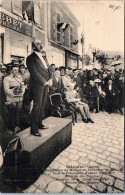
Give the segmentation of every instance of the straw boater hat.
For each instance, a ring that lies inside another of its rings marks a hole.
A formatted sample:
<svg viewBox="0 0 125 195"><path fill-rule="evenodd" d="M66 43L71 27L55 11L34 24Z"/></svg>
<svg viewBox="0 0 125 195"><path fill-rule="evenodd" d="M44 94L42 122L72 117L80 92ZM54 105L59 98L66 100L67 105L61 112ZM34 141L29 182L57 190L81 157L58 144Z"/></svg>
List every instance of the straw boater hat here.
<svg viewBox="0 0 125 195"><path fill-rule="evenodd" d="M120 61L115 61L111 63L111 66L116 66L122 64Z"/></svg>
<svg viewBox="0 0 125 195"><path fill-rule="evenodd" d="M95 79L94 82L96 83L100 83L102 81L99 79Z"/></svg>

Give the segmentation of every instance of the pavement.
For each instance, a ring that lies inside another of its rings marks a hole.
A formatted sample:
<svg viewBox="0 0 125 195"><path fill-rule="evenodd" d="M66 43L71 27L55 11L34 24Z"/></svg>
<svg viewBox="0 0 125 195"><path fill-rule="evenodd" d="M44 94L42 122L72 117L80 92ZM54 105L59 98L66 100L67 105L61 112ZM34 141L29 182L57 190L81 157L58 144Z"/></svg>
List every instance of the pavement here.
<svg viewBox="0 0 125 195"><path fill-rule="evenodd" d="M101 112L97 113L92 113L91 116L95 123L83 123L81 120L79 115L78 119L78 123L75 124L72 129L72 144L59 154L45 171L33 184L23 191L25 193L123 193L124 189L124 117L119 114L115 113L109 114L105 112Z"/></svg>

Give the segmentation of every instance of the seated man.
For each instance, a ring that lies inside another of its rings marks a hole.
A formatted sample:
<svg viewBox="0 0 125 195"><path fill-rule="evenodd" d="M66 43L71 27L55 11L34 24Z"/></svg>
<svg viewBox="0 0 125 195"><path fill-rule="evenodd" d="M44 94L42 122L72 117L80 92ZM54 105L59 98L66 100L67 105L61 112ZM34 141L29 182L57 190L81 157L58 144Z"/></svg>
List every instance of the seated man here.
<svg viewBox="0 0 125 195"><path fill-rule="evenodd" d="M74 89L74 85L75 85L71 80L70 76L69 75L69 69L65 69L64 74L65 75L62 75L63 91L65 91L63 92L71 90L73 87Z"/></svg>
<svg viewBox="0 0 125 195"><path fill-rule="evenodd" d="M82 118L82 121L86 123L90 122L93 123L95 122L91 119L91 118L88 105L86 103L82 102L81 103L81 98L79 98L79 94L74 90L70 88L68 91L65 91L65 94L67 102L75 104L75 105L79 112Z"/></svg>
<svg viewBox="0 0 125 195"><path fill-rule="evenodd" d="M57 93L61 93L62 91L62 86L63 88L62 83L62 79L60 75L60 71L58 67L57 69L56 67L54 77L52 79L52 86L49 87L49 94Z"/></svg>
<svg viewBox="0 0 125 195"><path fill-rule="evenodd" d="M7 105L8 111L10 116L8 117L10 120L10 125L9 123L7 129L14 131L14 133L16 133L20 131L20 114L22 109L23 101L23 97L25 90L25 88L23 80L19 74L19 68L18 64L14 64L11 69L11 73L10 75L5 77L3 81L4 89L6 96L6 100L5 104Z"/></svg>

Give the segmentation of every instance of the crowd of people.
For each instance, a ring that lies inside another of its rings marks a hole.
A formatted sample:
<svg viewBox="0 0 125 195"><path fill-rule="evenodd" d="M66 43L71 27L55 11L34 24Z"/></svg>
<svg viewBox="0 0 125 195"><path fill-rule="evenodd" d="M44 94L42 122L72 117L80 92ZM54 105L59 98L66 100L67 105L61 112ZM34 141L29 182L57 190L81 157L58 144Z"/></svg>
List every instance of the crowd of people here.
<svg viewBox="0 0 125 195"><path fill-rule="evenodd" d="M51 115L51 107L49 99L49 96L55 93L61 93L62 98L65 103L70 106L72 112L80 114L81 118L84 123L94 123L90 113L91 112L107 111L109 114L117 112L123 115L124 99L124 69L116 70L115 67L111 69L102 68L100 69L93 68L92 70L73 69L69 67L62 66L58 68L53 64L49 65L46 56L43 45L40 41L37 40L32 43L33 53L27 57L26 64L20 63L14 61L7 65L6 74L5 72L2 79L3 83L2 110L2 116L5 122L7 132L12 134L20 131L30 126L31 130L29 131L35 136L42 136L38 129L47 129L42 122L43 119ZM77 117L75 117L75 122L77 122Z"/></svg>

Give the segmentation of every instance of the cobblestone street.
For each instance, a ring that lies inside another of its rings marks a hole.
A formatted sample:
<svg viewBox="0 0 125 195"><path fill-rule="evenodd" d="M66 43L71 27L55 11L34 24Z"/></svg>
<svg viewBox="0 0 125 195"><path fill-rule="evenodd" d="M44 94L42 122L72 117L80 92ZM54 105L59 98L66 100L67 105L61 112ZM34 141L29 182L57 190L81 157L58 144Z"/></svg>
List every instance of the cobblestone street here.
<svg viewBox="0 0 125 195"><path fill-rule="evenodd" d="M28 188L22 192L29 193L90 193L94 193L98 192L103 193L122 193L124 189L124 117L119 114L109 114L105 112L101 112L97 113L92 113L92 119L96 122L93 124L89 123L87 124L83 123L79 117L78 123L73 126L72 133L72 144L59 154L42 175L38 179L37 181ZM92 180L96 178L98 180ZM83 176L81 174L84 172ZM79 172L82 171L82 173Z"/></svg>

